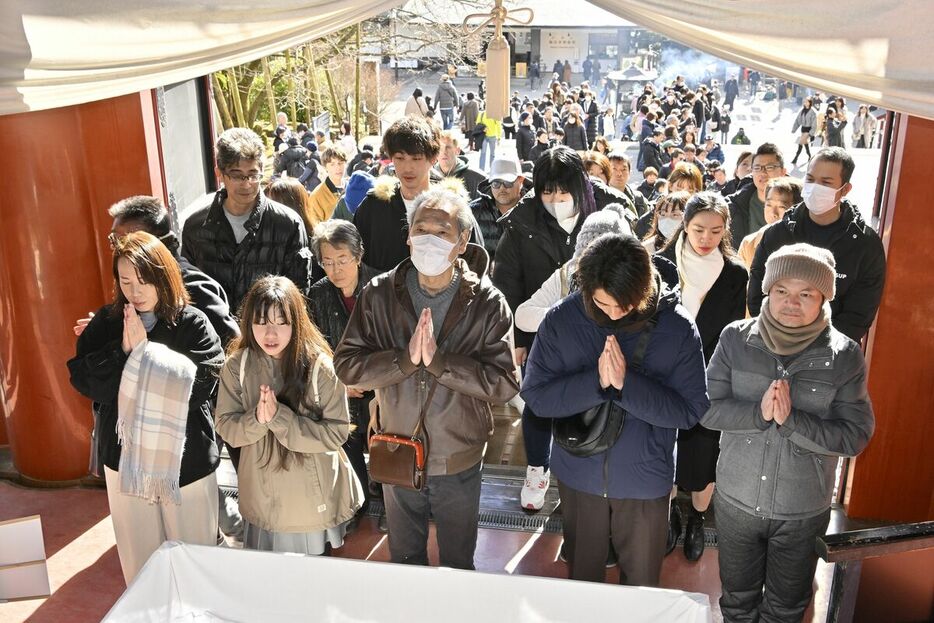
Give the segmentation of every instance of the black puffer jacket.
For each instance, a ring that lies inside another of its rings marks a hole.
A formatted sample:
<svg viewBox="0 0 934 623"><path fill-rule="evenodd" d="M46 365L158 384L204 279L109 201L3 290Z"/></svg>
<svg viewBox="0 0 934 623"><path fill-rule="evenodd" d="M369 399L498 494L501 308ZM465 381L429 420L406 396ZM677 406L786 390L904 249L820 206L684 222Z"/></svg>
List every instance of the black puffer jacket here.
<svg viewBox="0 0 934 623"><path fill-rule="evenodd" d="M220 462L215 437L211 402L217 383L217 374L224 361L220 340L203 313L191 306L185 306L173 326L160 319L147 334L147 338L187 357L198 366L190 398L179 484L184 486L211 474ZM97 312L77 341L76 356L67 362L72 385L82 394L97 403L99 418L97 448L101 463L118 472L121 452L116 433L117 414L117 397L127 356L122 349L123 315L119 312L113 313L110 306L105 306Z"/></svg>
<svg viewBox="0 0 934 623"><path fill-rule="evenodd" d="M311 318L323 335L333 351L337 349L347 325L350 315L344 305L340 291L327 276L316 282L311 288L308 300L308 307ZM352 398L348 401L353 423L359 426L365 426L368 421L368 405L374 394L368 390L362 398ZM364 288L378 273L365 265L361 264L354 296L359 297Z"/></svg>
<svg viewBox="0 0 934 623"><path fill-rule="evenodd" d="M532 160L531 151L536 141L535 134L533 128L528 126L522 125L518 131L516 139L516 147L518 156L520 161L528 161Z"/></svg>
<svg viewBox="0 0 934 623"><path fill-rule="evenodd" d="M289 147L285 150L277 155L274 168L275 173L280 174L284 172L290 177L297 178L301 176L305 168L305 162L309 157L309 153L305 147L299 145L295 145Z"/></svg>
<svg viewBox="0 0 934 623"><path fill-rule="evenodd" d="M230 300L231 309L236 310L252 284L258 278L268 274L289 277L304 294L308 292L311 256L305 228L299 216L292 210L267 198L260 192L259 201L245 224L247 234L240 244L236 242L232 228L223 211L226 190L222 189L217 192L211 205L200 209L191 214L184 223L181 254L203 271L218 281Z"/></svg>
<svg viewBox="0 0 934 623"><path fill-rule="evenodd" d="M495 253L505 225L499 222L502 216L492 196L491 185L490 181L485 181L480 185L478 198L471 202L470 207L483 236L483 245L489 256L491 262L495 261ZM533 186L531 179L524 178L522 196L532 190Z"/></svg>
<svg viewBox="0 0 934 623"><path fill-rule="evenodd" d="M501 217L500 223L504 230L498 246L492 277L493 284L504 294L509 306L513 311L532 296L550 275L573 256L578 233L587 215L582 213L570 235L560 227L556 219L547 212L539 197L531 192L522 199L517 206ZM535 335L515 329L515 347L530 347Z"/></svg>
<svg viewBox="0 0 934 623"><path fill-rule="evenodd" d="M564 144L576 151L585 151L588 149L587 134L585 127L580 122L574 123L568 123L566 122L563 127L565 133Z"/></svg>
<svg viewBox="0 0 934 623"><path fill-rule="evenodd" d="M398 181L394 176L384 175L376 179L374 186L368 193L353 216L353 222L360 234L365 248L363 262L381 273L392 269L403 260L409 257L407 212ZM470 242L483 245L482 233L474 221ZM445 179L433 168L430 173L432 184L441 182Z"/></svg>
<svg viewBox="0 0 934 623"><path fill-rule="evenodd" d="M191 299L192 305L204 313L213 328L220 338L222 346L226 347L233 338L239 336L239 326L231 311L227 297L225 293L218 282L194 266L185 257L177 257L183 281Z"/></svg>
<svg viewBox="0 0 934 623"><path fill-rule="evenodd" d="M874 319L880 303L885 281L886 261L885 252L879 235L862 219L855 205L844 199L841 206L841 227L837 236L825 247L833 253L836 263L836 296L830 303L833 327L857 342L867 333ZM802 202L786 212L782 219L767 228L756 251L750 271L748 294L748 307L752 317L759 314L763 297L761 288L765 273L765 262L772 253L783 246L800 242L815 243L811 233L815 226L810 219L806 205Z"/></svg>

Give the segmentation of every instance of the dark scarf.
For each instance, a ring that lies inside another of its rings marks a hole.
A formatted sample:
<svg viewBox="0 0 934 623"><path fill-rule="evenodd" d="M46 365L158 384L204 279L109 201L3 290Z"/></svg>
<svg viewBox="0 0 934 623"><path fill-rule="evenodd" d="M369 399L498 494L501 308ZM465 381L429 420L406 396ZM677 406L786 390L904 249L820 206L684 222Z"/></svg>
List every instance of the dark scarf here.
<svg viewBox="0 0 934 623"><path fill-rule="evenodd" d="M585 302L585 310L598 326L616 331L631 333L640 332L652 317L657 314L662 285L660 277L653 268L653 291L648 300L641 308L632 311L618 320L612 320L591 300Z"/></svg>
<svg viewBox="0 0 934 623"><path fill-rule="evenodd" d="M759 332L767 348L772 352L780 356L795 355L806 349L827 327L830 323L830 314L829 303L825 302L822 308L822 312L815 321L805 326L793 328L783 325L773 318L769 310L768 297L765 297L762 302L762 306L757 322Z"/></svg>

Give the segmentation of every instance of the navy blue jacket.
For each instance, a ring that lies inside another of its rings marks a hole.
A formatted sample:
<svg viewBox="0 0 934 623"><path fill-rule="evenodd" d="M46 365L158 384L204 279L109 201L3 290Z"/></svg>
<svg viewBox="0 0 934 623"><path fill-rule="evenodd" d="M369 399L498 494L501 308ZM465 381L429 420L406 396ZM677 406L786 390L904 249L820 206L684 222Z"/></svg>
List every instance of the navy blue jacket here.
<svg viewBox="0 0 934 623"><path fill-rule="evenodd" d="M549 310L540 326L528 359L521 394L535 415L553 418L568 417L597 405L608 399L615 399L628 413L622 434L613 447L606 452L585 458L573 456L556 444L552 448L551 469L561 482L576 490L617 499L654 499L667 495L671 490L675 466L673 454L677 429L692 429L709 407L703 350L696 326L674 292L663 290L656 315L658 322L651 335L641 370L627 369L622 392L600 388L597 366L607 335L615 335L626 358L630 361L639 337L638 331L631 333L600 327L586 313L580 292L571 295Z"/></svg>

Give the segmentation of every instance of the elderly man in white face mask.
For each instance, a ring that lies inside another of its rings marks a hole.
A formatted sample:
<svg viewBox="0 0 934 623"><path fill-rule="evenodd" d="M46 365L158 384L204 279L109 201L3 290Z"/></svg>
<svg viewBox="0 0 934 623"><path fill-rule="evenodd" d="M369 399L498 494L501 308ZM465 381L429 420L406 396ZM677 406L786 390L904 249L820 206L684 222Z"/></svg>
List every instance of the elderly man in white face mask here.
<svg viewBox="0 0 934 623"><path fill-rule="evenodd" d="M879 235L861 216L857 207L845 198L852 188L850 181L855 167L853 159L842 147L823 148L810 160L802 192L803 201L786 212L782 219L765 230L751 265L748 295L749 312L754 316L759 313L763 297L761 287L766 271L766 261L778 249L789 244L804 242L829 250L836 260L836 296L830 304L834 327L858 343L868 331L880 304L885 279L886 259Z"/></svg>
<svg viewBox="0 0 934 623"><path fill-rule="evenodd" d="M396 268L375 278L359 297L333 361L341 382L362 390L375 390L380 407L379 426L381 432L427 439L426 483L419 489L383 482L392 562L427 565L428 516L436 522L440 565L471 570L476 546L483 448L493 433L491 403L504 404L519 392L511 352L512 315L504 297L484 276L489 260L482 247L468 243L473 218L464 197L451 191L435 187L418 196L408 213L410 258L403 260ZM371 471L376 477L374 466L371 446Z"/></svg>

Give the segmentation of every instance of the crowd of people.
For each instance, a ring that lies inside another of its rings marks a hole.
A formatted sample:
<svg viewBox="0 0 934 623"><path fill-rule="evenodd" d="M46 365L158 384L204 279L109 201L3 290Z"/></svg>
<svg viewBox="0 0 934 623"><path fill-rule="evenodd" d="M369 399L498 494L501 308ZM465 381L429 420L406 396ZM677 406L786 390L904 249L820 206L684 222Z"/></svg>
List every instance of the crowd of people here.
<svg viewBox="0 0 934 623"><path fill-rule="evenodd" d="M474 569L484 447L493 435L492 406L523 398L522 427L528 463L520 506L540 510L553 472L558 481L569 578L602 582L607 561L620 566L620 583L657 587L663 559L682 535L688 560L703 556L705 518L712 503L716 511L724 620L798 620L809 602L814 568L813 539L827 529L837 456L855 456L867 446L874 424L860 345L879 307L886 264L879 237L847 199L855 166L851 155L831 141L810 157L803 183L788 177L783 152L770 142L743 153L728 176L714 132L728 138L730 106L704 84L693 91L680 79L658 96L648 84L622 129L587 83L570 90L555 79L541 100L516 103L515 116L490 120L472 92L462 99L450 77L442 76L433 103L416 89L403 116L385 131L378 151L354 143L348 123L335 139L302 127L277 127L272 179L264 183L268 151L262 138L244 127L224 131L215 143L216 173L222 187L186 218L179 237L160 199L134 196L111 206L114 300L76 324L77 354L68 362L73 385L95 403L94 451L106 483L121 564L128 583L164 539L216 544L219 524L249 548L317 555L340 546L375 496L382 496L392 562L428 565L428 519L435 521L441 565ZM420 485L377 483L366 458L372 434L396 434L423 443ZM597 409L623 419L615 432L602 431L597 450L583 451L558 432L558 423ZM219 496L215 473L222 444L227 444L239 480L239 512ZM607 132L642 140L637 162L608 146ZM519 159L496 153L500 132L515 134ZM817 132L809 104L794 131ZM464 149L481 149L481 171L468 165ZM674 498L678 488L691 494L687 518ZM628 183L633 165L644 172L641 185Z"/></svg>

